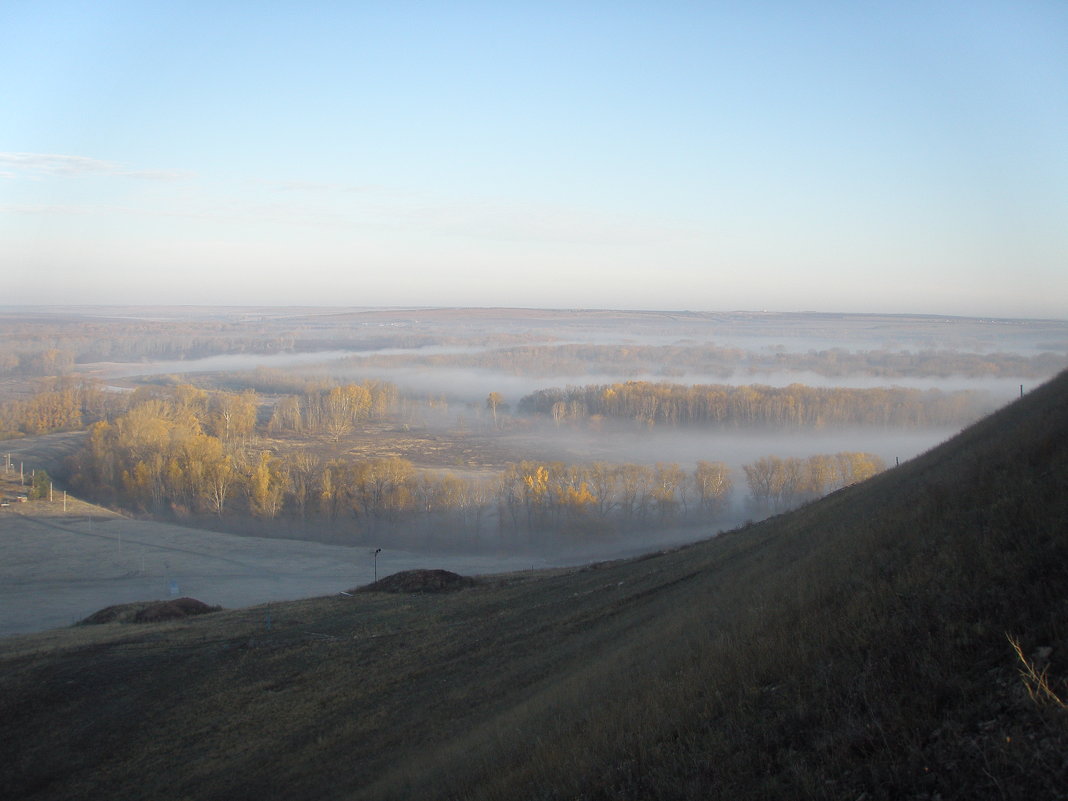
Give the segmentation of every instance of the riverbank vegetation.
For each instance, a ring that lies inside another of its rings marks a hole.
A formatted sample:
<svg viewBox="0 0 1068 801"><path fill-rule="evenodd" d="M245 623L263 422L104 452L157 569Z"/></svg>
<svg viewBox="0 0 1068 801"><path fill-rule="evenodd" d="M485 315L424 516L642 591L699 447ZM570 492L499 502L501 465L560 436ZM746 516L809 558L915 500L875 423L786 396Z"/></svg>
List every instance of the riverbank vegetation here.
<svg viewBox="0 0 1068 801"><path fill-rule="evenodd" d="M393 390L381 384L339 386L313 394L277 398L266 424L255 392L209 392L189 385L139 390L127 399L127 412L91 425L85 446L70 465L68 479L76 492L125 508L170 516L211 515L218 518L250 516L263 520L285 517L302 522L345 522L344 530L382 537L392 531L466 532L477 540L486 530L502 536L550 532L590 535L723 520L731 505L734 482L731 467L720 461L702 460L690 471L676 463L624 464L519 461L504 465L500 471L472 476L461 472L418 469L407 459L387 456L363 459L325 458L309 439L290 440L286 451L264 447L258 436L278 429L315 434L334 442L353 433L363 421L389 414ZM780 511L868 477L884 468L872 454L841 453L800 458L767 457L744 467L752 512Z"/></svg>

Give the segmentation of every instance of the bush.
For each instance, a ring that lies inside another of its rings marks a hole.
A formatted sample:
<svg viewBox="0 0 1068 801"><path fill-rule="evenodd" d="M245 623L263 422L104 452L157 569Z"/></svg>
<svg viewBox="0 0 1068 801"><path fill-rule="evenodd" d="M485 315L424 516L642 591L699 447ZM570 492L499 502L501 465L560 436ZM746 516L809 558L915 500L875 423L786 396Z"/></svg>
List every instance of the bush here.
<svg viewBox="0 0 1068 801"><path fill-rule="evenodd" d="M27 495L28 498L32 500L49 498L52 485L52 480L45 470L35 470L33 474L32 483Z"/></svg>

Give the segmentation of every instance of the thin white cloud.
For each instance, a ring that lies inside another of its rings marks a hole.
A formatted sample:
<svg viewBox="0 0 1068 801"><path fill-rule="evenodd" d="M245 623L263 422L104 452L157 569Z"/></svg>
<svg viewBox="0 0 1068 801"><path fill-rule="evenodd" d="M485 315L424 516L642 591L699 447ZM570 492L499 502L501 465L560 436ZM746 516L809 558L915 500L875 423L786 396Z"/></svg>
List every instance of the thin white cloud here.
<svg viewBox="0 0 1068 801"><path fill-rule="evenodd" d="M372 184L361 185L300 180L266 179L251 179L250 183L255 186L279 192L299 192L316 194L371 193L381 193L385 191L384 187Z"/></svg>
<svg viewBox="0 0 1068 801"><path fill-rule="evenodd" d="M191 173L185 171L175 170L122 170L115 174L122 176L146 180L163 181L169 181L182 180L191 177Z"/></svg>
<svg viewBox="0 0 1068 801"><path fill-rule="evenodd" d="M83 156L16 152L0 152L0 167L4 168L0 173L4 177L13 177L17 175L73 177L92 175L105 175L127 177L151 180L176 180L187 176L187 174L177 170L142 170L132 169L113 162Z"/></svg>
<svg viewBox="0 0 1068 801"><path fill-rule="evenodd" d="M84 206L45 204L8 203L10 204L0 204L0 214L53 215L57 214L76 215L92 214L95 210Z"/></svg>
<svg viewBox="0 0 1068 801"><path fill-rule="evenodd" d="M50 175L80 175L96 173L113 173L120 169L117 165L104 161L85 157L54 154L20 153L0 152L0 164L21 172Z"/></svg>

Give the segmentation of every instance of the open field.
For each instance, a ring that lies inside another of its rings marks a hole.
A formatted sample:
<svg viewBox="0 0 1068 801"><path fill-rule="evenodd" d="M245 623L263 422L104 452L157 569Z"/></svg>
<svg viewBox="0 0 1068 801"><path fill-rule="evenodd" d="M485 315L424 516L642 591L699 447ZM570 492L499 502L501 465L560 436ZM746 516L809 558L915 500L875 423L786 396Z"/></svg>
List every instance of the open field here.
<svg viewBox="0 0 1068 801"><path fill-rule="evenodd" d="M369 548L336 546L294 540L245 537L127 518L71 499L64 515L61 501L32 501L0 510L0 626L0 636L72 624L106 605L184 595L229 608L329 594L373 581L376 563ZM377 557L378 576L411 568L441 568L472 575L545 566L544 558L413 553L385 548Z"/></svg>

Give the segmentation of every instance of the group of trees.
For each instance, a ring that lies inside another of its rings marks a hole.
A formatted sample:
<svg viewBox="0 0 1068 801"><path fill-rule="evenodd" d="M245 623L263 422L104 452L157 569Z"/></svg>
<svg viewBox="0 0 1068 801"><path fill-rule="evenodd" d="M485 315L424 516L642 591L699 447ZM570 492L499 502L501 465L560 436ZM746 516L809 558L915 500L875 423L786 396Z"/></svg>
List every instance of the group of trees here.
<svg viewBox="0 0 1068 801"><path fill-rule="evenodd" d="M542 463L525 461L508 466L496 485L496 500L502 524L526 531L548 530L590 532L631 529L645 526L721 519L727 512L733 487L730 468L725 463L701 461L691 473L674 463L658 463L654 465L593 463L587 464Z"/></svg>
<svg viewBox="0 0 1068 801"><path fill-rule="evenodd" d="M112 422L101 420L90 427L88 440L72 466L71 479L78 490L113 503L152 512L216 515L250 515L267 520L285 515L298 520L354 521L359 531L370 532L400 521L479 532L492 518L501 532L584 529L606 530L675 519L717 518L726 511L732 487L729 468L721 463L701 462L691 475L676 465L514 463L497 476L463 476L450 472L417 470L409 461L395 457L327 460L305 449L282 455L257 447L249 435L255 423L255 399L251 392L233 395L181 387L164 397L146 397ZM351 398L366 400L361 392L328 392L322 408L335 403L352 412Z"/></svg>
<svg viewBox="0 0 1068 801"><path fill-rule="evenodd" d="M151 399L184 409L194 416L205 432L224 440L249 436L257 427L262 400L254 390L209 392L188 384L143 386L130 393L104 391L95 380L54 377L36 380L36 391L25 399L11 399L0 403L0 435L38 434L82 429L95 422L111 420ZM268 428L272 433L326 434L336 441L353 430L359 422L388 414L399 402L395 385L377 381L340 385L320 380L309 383L302 394L283 396L274 401Z"/></svg>
<svg viewBox="0 0 1068 801"><path fill-rule="evenodd" d="M762 511L781 511L823 496L838 489L867 479L885 469L884 461L874 454L858 452L842 452L831 455L815 455L806 458L767 456L742 466L750 492L750 500L755 509Z"/></svg>
<svg viewBox="0 0 1068 801"><path fill-rule="evenodd" d="M88 441L73 465L71 480L76 490L106 501L153 511L185 510L223 514L241 473L238 439L247 421L241 419L240 411L222 410L209 414L197 404L184 405L180 402L151 399L132 408L113 422L101 421L90 426ZM231 437L225 443L216 433Z"/></svg>
<svg viewBox="0 0 1068 801"><path fill-rule="evenodd" d="M353 431L356 425L371 418L385 416L397 405L398 393L395 386L386 382L367 381L360 384L348 384L322 389L312 389L300 395L286 395L275 403L268 427L269 431L303 434L326 434L335 442Z"/></svg>
<svg viewBox="0 0 1068 801"><path fill-rule="evenodd" d="M702 463L691 473L676 465L515 463L496 476L464 476L449 472L418 470L409 461L395 457L326 461L303 451L281 457L267 451L225 448L220 440L168 419L171 436L165 439L154 433L159 449L146 454L131 435L132 423L96 423L73 480L84 491L107 495L112 502L148 511L236 516L251 515L265 520L284 516L302 522L321 521L344 531L381 534L392 526L423 531L462 532L478 537L492 526L500 535L543 532L588 533L617 531L646 526L722 519L727 510L733 485L729 468L721 463Z"/></svg>
<svg viewBox="0 0 1068 801"><path fill-rule="evenodd" d="M838 387L814 387L798 384L782 387L755 385L690 385L630 381L608 385L573 386L539 390L521 399L518 408L521 413L548 416L558 422L596 416L631 420L648 425L712 425L732 427L818 427L834 425L926 426L958 425L971 420L982 411L982 395L969 391L943 393L936 390L923 391L897 387L862 389Z"/></svg>
<svg viewBox="0 0 1068 801"><path fill-rule="evenodd" d="M26 399L11 399L0 403L0 435L37 434L68 430L78 430L93 422L103 419L111 413L118 399L103 391L96 382L87 379L52 378L37 380L37 391Z"/></svg>
<svg viewBox="0 0 1068 801"><path fill-rule="evenodd" d="M283 453L265 448L258 434L263 431L341 440L366 421L390 413L399 403L395 386L380 382L341 385L309 384L302 393L264 400L254 391L210 391L187 384L145 386L128 393L106 392L93 382L53 379L42 382L37 395L2 406L0 422L25 434L88 426L87 442L70 467L70 481L77 490L104 501L149 512L316 521L369 533L387 527L479 533L492 527L502 534L550 532L593 533L722 520L731 508L734 480L726 463L701 460L692 471L673 463L639 464L515 462L493 476L421 470L401 458L329 459L312 449ZM546 405L562 419L594 413L676 422L710 419L714 411L748 410L746 419L809 420L804 399L823 403L823 394L807 395L803 386L785 394L753 388L687 387L633 382L611 386L545 390L523 400L535 414ZM866 478L883 468L880 460L868 454L843 453L802 459L769 456L743 467L752 512L777 511ZM492 414L505 404L495 392L485 401Z"/></svg>
<svg viewBox="0 0 1068 801"><path fill-rule="evenodd" d="M592 533L721 520L729 512L734 485L731 469L723 462L701 461L689 472L676 464L573 464L527 461L512 463L494 477L421 470L401 458L327 459L304 449L281 455L258 446L251 435L256 425L256 394L211 393L184 386L140 397L123 415L91 425L86 445L73 465L72 482L81 491L117 504L152 512L320 521L344 531L381 534L388 529L448 532L463 531L476 537L492 526L503 536L544 532ZM743 468L755 510L774 511L868 477L883 467L877 458L866 454L844 453L798 460L767 457ZM367 412L371 389L352 386L332 389L320 397L301 399L326 414L335 406L349 416Z"/></svg>
<svg viewBox="0 0 1068 801"><path fill-rule="evenodd" d="M43 376L52 377L66 374L73 368L75 361L74 354L69 351L50 347L42 347L35 350L20 350L0 348L0 376L39 377Z"/></svg>
<svg viewBox="0 0 1068 801"><path fill-rule="evenodd" d="M110 421L102 419L90 426L88 442L74 465L72 479L78 488L92 495L154 511L169 509L221 515L236 505L235 495L244 497L244 510L261 517L275 517L281 509L290 479L279 458L255 446L252 435L256 432L261 404L256 392L209 392L187 384L173 387L145 387L127 397L127 410ZM269 426L279 430L324 432L338 438L375 411L390 394L384 385L345 385L298 397L289 395L277 401Z"/></svg>

